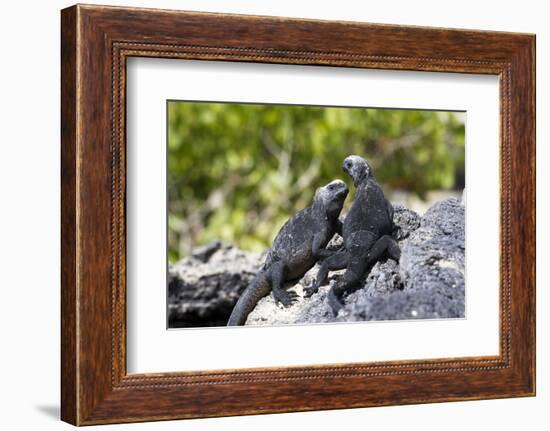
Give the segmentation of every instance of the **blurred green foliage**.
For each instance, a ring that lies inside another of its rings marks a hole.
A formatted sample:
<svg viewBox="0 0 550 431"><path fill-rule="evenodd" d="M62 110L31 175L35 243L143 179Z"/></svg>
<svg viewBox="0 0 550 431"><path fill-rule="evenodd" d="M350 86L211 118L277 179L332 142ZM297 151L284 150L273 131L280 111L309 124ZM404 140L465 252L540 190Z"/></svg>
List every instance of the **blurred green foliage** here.
<svg viewBox="0 0 550 431"><path fill-rule="evenodd" d="M413 192L422 197L428 190L453 188L464 171L464 123L456 114L445 112L381 109L190 102L169 101L168 106L168 233L169 260L174 261L188 254L192 249L213 239L222 239L249 250L264 250L289 216L310 204L316 188L336 178L350 182L341 169L342 160L349 154L359 154L368 160L378 181L387 189L397 189ZM348 206L354 197L350 192Z"/></svg>

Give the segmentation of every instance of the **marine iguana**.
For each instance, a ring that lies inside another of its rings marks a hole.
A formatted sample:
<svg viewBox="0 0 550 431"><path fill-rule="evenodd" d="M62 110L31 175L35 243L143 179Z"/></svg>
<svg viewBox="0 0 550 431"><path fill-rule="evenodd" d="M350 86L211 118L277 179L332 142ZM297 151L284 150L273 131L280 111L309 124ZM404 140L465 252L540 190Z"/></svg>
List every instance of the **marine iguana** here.
<svg viewBox="0 0 550 431"><path fill-rule="evenodd" d="M343 295L354 291L361 287L367 273L377 261L385 255L398 261L400 256L400 250L398 245L391 235L394 229L393 218L394 209L390 202L386 199L381 188L374 178L371 169L366 160L359 156L351 155L344 160L342 167L344 171L350 175L356 188L356 195L351 207L343 223L343 248L323 260L314 285L305 293L309 295L316 292L321 284L325 282L329 271L333 270L346 269L342 280L330 289L328 296L328 301L335 315L343 306Z"/></svg>
<svg viewBox="0 0 550 431"><path fill-rule="evenodd" d="M335 234L342 232L342 224L338 218L349 190L342 180L335 180L316 191L312 205L300 211L290 218L279 231L267 255L263 268L242 294L234 307L228 322L228 326L244 325L249 314L254 308L259 300L271 291L276 301L282 303L285 307L291 305L297 298L297 293L284 290L283 286L285 282L301 278L320 259L333 254L324 248Z"/></svg>

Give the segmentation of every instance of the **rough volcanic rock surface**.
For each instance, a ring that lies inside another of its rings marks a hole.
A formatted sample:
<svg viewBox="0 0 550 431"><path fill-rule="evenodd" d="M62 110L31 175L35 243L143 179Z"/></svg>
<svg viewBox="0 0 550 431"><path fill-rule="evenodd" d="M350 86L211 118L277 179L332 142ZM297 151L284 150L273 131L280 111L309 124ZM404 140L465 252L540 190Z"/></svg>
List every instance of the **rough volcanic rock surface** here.
<svg viewBox="0 0 550 431"><path fill-rule="evenodd" d="M288 284L288 288L296 291L300 297L296 303L286 308L275 303L271 295L264 297L248 317L246 325L271 325L405 319L444 318L465 317L464 271L465 265L464 232L464 208L459 200L452 198L434 204L423 217L400 205L395 205L394 223L398 226L393 235L401 247L401 257L399 262L389 259L375 264L365 280L363 287L345 298L345 305L338 315L334 316L326 300L327 291L343 276L344 270L330 273L327 285L320 287L319 292L308 298L303 298L303 289L312 285L318 270L317 264L300 281ZM245 252L225 244L213 243L171 267L169 271L169 312L170 326L215 326L225 324L235 302L263 263L263 255ZM330 249L338 249L342 243L342 238L336 235L329 245Z"/></svg>
<svg viewBox="0 0 550 431"><path fill-rule="evenodd" d="M219 241L215 241L198 249L190 256L185 258L168 268L168 315L169 327L224 326L238 298L259 270L263 262L263 254L246 252Z"/></svg>
<svg viewBox="0 0 550 431"><path fill-rule="evenodd" d="M435 204L428 210L422 219L421 225L403 245L400 266L403 278L406 282L404 293L408 296L400 302L408 301L411 313L416 312L419 317L430 318L465 317L465 226L464 222L465 214L464 207L459 200L452 198ZM410 308L410 304L417 304L415 308ZM402 306L402 310L406 311L408 307Z"/></svg>

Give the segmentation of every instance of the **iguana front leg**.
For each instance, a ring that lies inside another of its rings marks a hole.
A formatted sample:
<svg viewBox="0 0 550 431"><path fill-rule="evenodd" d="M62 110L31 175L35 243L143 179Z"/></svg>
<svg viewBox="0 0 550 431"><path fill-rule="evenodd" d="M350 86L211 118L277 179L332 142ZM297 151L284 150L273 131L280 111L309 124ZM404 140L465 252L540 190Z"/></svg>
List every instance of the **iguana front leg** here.
<svg viewBox="0 0 550 431"><path fill-rule="evenodd" d="M373 248L377 241L375 235L368 231L357 231L349 238L346 245L347 261L346 270L341 281L334 285L329 292L327 299L335 315L337 315L339 310L343 307L344 301L344 295L351 293L361 288L365 273L367 272L370 264L369 254Z"/></svg>
<svg viewBox="0 0 550 431"><path fill-rule="evenodd" d="M317 293L319 288L325 281L330 270L344 269L347 265L347 253L343 251L334 252L321 247L323 245L327 243L331 238L327 238L328 234L326 230L324 230L315 235L312 245L312 254L319 260L324 259L322 263L315 281L311 287L305 289L304 293L306 297L309 297L315 293ZM336 221L341 224L340 220Z"/></svg>
<svg viewBox="0 0 550 431"><path fill-rule="evenodd" d="M342 250L333 254L322 262L318 273L316 279L311 287L305 289L305 296L308 297L318 292L320 286L324 284L329 272L346 268L348 264L349 259L349 255L346 250Z"/></svg>
<svg viewBox="0 0 550 431"><path fill-rule="evenodd" d="M344 302L343 298L346 293L348 294L353 292L360 288L362 283L362 278L368 264L367 259L359 259L356 257L350 256L346 271L344 274L343 279L331 288L327 296L328 302L334 314L337 315L339 311L344 306Z"/></svg>
<svg viewBox="0 0 550 431"><path fill-rule="evenodd" d="M312 255L318 260L320 260L331 256L335 253L322 247L331 239L326 237L328 237L328 233L324 228L322 231L314 235L312 246Z"/></svg>
<svg viewBox="0 0 550 431"><path fill-rule="evenodd" d="M270 269L271 273L272 294L276 302L280 303L287 307L293 304L297 299L298 295L294 291L290 291L284 290L284 286L285 276L286 269L284 263L279 261L273 264Z"/></svg>

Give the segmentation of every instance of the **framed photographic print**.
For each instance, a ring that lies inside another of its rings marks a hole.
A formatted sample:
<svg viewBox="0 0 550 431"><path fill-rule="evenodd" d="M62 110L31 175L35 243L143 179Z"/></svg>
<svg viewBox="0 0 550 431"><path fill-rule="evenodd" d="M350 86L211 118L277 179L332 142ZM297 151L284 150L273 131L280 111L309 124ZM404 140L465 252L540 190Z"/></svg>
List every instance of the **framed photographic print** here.
<svg viewBox="0 0 550 431"><path fill-rule="evenodd" d="M62 10L62 411L62 420L80 425L526 396L535 395L535 36L523 34L79 5Z"/></svg>

